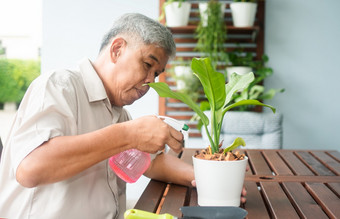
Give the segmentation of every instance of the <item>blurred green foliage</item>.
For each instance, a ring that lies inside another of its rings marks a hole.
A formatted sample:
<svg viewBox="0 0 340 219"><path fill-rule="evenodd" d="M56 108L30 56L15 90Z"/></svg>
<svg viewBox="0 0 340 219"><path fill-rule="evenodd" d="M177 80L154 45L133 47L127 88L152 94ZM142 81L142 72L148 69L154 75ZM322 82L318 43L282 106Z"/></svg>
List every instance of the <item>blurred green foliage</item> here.
<svg viewBox="0 0 340 219"><path fill-rule="evenodd" d="M8 59L0 59L0 103L13 102L20 103L28 87L33 80L40 75L40 59L34 60Z"/></svg>

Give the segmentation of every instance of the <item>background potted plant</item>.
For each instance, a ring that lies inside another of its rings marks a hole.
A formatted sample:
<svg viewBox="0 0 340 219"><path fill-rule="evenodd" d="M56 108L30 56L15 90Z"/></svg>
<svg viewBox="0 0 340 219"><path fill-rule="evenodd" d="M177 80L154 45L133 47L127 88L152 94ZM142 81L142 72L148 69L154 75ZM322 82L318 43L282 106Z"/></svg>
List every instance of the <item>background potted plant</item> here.
<svg viewBox="0 0 340 219"><path fill-rule="evenodd" d="M222 21L224 18L224 12L226 7L226 3L223 3L216 0L210 0L207 2L199 2L198 7L199 5L200 18L200 22L204 25L202 26L207 26L208 24L209 15L210 16L214 16L219 17ZM220 13L216 14L212 14L211 11L212 9L214 13L215 7L217 11L218 9L220 9Z"/></svg>
<svg viewBox="0 0 340 219"><path fill-rule="evenodd" d="M191 3L187 2L185 1L187 0L166 0L162 7L162 12L159 18L159 20L166 19L166 26L171 27L187 26L189 21L190 11L191 7Z"/></svg>
<svg viewBox="0 0 340 219"><path fill-rule="evenodd" d="M233 23L235 27L250 27L254 25L255 18L257 9L257 5L256 0L233 0L235 1L230 4L230 7L232 15Z"/></svg>
<svg viewBox="0 0 340 219"><path fill-rule="evenodd" d="M252 53L245 53L239 48L238 48L233 51L229 53L228 54L228 59L227 61L228 67L226 67L226 70L229 78L232 73L236 73L242 75L247 73L252 72L253 64L253 57Z"/></svg>
<svg viewBox="0 0 340 219"><path fill-rule="evenodd" d="M177 92L173 92L166 83L162 82L147 84L151 87L156 90L161 97L168 97L177 99L187 104L190 108L194 110L201 119L210 142L210 146L201 152L210 154L209 158L219 160L206 160L193 157L194 168L197 187L199 205L229 205L238 206L239 204L241 191L243 183L247 157L241 160L231 161L226 161L227 152L236 148L237 146L246 144L242 138L236 138L234 142L228 148L220 150L220 135L223 119L226 113L233 108L244 105L257 105L269 107L274 113L276 109L271 106L262 103L257 100L242 100L238 102L230 104L234 93L241 89L245 89L254 79L253 73L249 73L245 75L232 74L230 81L226 85L223 74L215 71L209 58L193 58L191 66L194 73L199 79L202 85L209 104L211 109L211 118L209 119L195 102L184 93ZM225 165L229 165L228 169L222 170L218 168ZM205 186L208 186L208 192L203 192ZM209 170L205 169L204 166L209 166ZM201 177L201 171L203 171L204 177ZM207 130L210 122L211 129ZM220 188L217 182L222 184ZM228 191L223 189L228 188ZM236 194L232 195L233 191ZM206 164L199 164L203 162Z"/></svg>
<svg viewBox="0 0 340 219"><path fill-rule="evenodd" d="M229 77L232 73L236 73L242 75L250 72L254 72L255 76L255 80L246 88L242 92L237 92L233 95L232 102L237 102L243 99L253 99L266 100L271 99L279 92L284 92L284 89L270 89L266 90L264 86L264 80L273 74L273 69L265 65L269 59L267 55L263 55L260 60L254 60L252 53L248 52L244 52L242 48L238 48L228 54L229 62L230 66L226 68L228 76ZM238 111L254 111L254 106L248 105L244 105L246 106L241 106L236 109Z"/></svg>
<svg viewBox="0 0 340 219"><path fill-rule="evenodd" d="M195 39L197 39L197 43L195 49L195 51L201 52L203 56L208 56L211 60L214 67L216 67L219 62L223 62L226 60L226 56L224 44L227 37L227 29L224 20L224 13L225 5L215 0L210 0L210 2L200 3L200 21L195 31Z"/></svg>
<svg viewBox="0 0 340 219"><path fill-rule="evenodd" d="M194 76L189 61L185 61L181 58L177 58L172 62L172 66L169 70L172 80L173 78L176 82L176 90L182 93L184 93L188 95L192 100L197 101L201 94L202 87L200 83L198 78Z"/></svg>

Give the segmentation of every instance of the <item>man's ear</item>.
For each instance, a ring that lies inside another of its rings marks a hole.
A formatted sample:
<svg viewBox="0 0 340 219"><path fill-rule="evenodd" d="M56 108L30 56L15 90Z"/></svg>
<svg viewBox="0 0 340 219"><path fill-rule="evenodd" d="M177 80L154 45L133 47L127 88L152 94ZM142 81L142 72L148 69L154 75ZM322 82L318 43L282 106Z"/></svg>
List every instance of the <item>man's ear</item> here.
<svg viewBox="0 0 340 219"><path fill-rule="evenodd" d="M111 61L114 63L116 63L118 58L122 53L123 52L125 47L126 47L126 42L123 38L119 37L114 39L113 40L110 47L110 53Z"/></svg>

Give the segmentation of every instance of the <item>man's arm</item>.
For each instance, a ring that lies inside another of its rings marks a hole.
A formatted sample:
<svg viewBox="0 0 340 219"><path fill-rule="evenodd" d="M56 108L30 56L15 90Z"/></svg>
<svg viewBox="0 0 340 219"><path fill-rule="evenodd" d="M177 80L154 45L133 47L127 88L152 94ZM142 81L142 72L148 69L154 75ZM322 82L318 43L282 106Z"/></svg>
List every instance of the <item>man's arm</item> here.
<svg viewBox="0 0 340 219"><path fill-rule="evenodd" d="M176 157L172 155L166 154L160 154L151 162L150 166L144 175L150 178L166 182L170 182L182 185L188 186L192 186L192 184L194 179L194 175L193 166Z"/></svg>
<svg viewBox="0 0 340 219"><path fill-rule="evenodd" d="M160 150L164 149L164 145L167 144L175 151L179 152L182 147L182 134L169 126L155 116L146 116L138 119L122 123L112 125L96 131L82 135L70 136L61 136L51 139L40 146L30 153L20 164L17 169L16 176L18 182L25 187L34 187L40 185L57 182L69 178L94 165L118 153L128 149L135 148L145 152L154 153Z"/></svg>

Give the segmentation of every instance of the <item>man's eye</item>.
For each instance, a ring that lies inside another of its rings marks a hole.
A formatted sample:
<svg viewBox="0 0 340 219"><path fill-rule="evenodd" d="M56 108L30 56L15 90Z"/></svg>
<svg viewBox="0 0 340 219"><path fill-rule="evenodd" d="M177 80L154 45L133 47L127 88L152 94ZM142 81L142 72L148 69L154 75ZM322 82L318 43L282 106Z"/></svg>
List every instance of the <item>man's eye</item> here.
<svg viewBox="0 0 340 219"><path fill-rule="evenodd" d="M146 62L145 61L145 65L147 68L151 68L151 64Z"/></svg>

